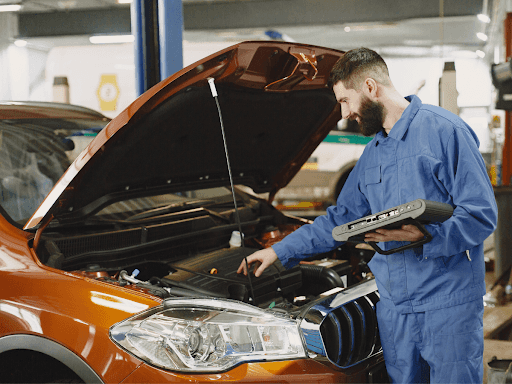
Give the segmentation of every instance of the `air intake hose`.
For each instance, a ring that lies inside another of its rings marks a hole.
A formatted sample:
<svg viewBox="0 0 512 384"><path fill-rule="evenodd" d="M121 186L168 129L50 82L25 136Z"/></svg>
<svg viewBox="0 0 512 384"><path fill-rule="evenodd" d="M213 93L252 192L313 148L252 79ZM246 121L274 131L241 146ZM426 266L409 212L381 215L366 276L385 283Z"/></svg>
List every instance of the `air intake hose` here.
<svg viewBox="0 0 512 384"><path fill-rule="evenodd" d="M302 272L304 279L307 280L321 283L326 284L328 289L339 287L344 287L343 281L341 279L338 273L331 268L326 267L317 265L309 264L300 264L300 269Z"/></svg>

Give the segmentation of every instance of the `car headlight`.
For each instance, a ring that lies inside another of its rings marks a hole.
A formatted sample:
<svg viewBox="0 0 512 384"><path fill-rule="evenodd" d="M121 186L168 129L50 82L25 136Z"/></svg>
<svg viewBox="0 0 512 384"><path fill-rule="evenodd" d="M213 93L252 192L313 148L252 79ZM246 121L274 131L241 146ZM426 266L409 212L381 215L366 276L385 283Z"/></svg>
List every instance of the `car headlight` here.
<svg viewBox="0 0 512 384"><path fill-rule="evenodd" d="M272 313L250 305L231 300L191 298L183 299L166 299L162 305L140 313L111 327L110 334L112 340L134 355L152 365L169 370L203 372L217 372L229 369L240 363L254 361L264 361L303 358L306 356L298 323L294 320L276 313Z"/></svg>

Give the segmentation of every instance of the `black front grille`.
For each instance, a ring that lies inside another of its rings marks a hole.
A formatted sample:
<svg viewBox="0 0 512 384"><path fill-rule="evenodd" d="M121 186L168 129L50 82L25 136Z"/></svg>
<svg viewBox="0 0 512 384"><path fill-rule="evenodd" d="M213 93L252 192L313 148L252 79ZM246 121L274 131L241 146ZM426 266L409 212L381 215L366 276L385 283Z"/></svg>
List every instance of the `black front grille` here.
<svg viewBox="0 0 512 384"><path fill-rule="evenodd" d="M376 304L379 300L378 294L373 292L340 306L328 314L320 326L320 331L325 347L328 358L341 367L348 367L357 363L380 351L381 347L376 315Z"/></svg>

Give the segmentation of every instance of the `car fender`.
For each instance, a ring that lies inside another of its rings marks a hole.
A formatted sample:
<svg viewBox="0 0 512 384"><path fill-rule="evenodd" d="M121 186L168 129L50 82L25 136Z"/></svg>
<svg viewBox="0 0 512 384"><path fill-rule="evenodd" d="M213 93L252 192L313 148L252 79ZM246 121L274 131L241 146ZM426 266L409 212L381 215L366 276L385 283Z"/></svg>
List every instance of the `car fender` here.
<svg viewBox="0 0 512 384"><path fill-rule="evenodd" d="M18 335L8 335L0 338L0 354L12 350L23 349L42 353L55 359L65 365L78 375L85 383L104 383L99 375L86 363L78 356L70 350L58 343L40 336L24 334Z"/></svg>

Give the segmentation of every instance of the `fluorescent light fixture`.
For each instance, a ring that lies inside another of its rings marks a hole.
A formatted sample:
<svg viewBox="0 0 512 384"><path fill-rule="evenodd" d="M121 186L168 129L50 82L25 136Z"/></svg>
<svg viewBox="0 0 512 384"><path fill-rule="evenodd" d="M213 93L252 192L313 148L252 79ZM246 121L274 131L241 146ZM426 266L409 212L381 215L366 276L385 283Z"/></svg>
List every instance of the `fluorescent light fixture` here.
<svg viewBox="0 0 512 384"><path fill-rule="evenodd" d="M90 36L89 41L93 44L99 44L120 43L126 43L133 42L134 40L134 36L132 35L102 35L100 36Z"/></svg>
<svg viewBox="0 0 512 384"><path fill-rule="evenodd" d="M452 56L456 58L467 59L474 59L478 57L477 53L475 51L467 50L457 50L450 52Z"/></svg>
<svg viewBox="0 0 512 384"><path fill-rule="evenodd" d="M0 5L0 12L16 12L20 10L21 9L21 5L19 4L11 4L7 5Z"/></svg>
<svg viewBox="0 0 512 384"><path fill-rule="evenodd" d="M15 40L14 43L15 46L20 47L25 47L27 45L27 41L23 40Z"/></svg>
<svg viewBox="0 0 512 384"><path fill-rule="evenodd" d="M491 20L490 19L488 15L481 13L482 14L478 14L477 17L481 22L486 23L490 23Z"/></svg>
<svg viewBox="0 0 512 384"><path fill-rule="evenodd" d="M117 0L117 3L120 4L131 4L132 2L132 0Z"/></svg>
<svg viewBox="0 0 512 384"><path fill-rule="evenodd" d="M485 57L485 53L481 50L477 50L476 53L478 57L483 58Z"/></svg>
<svg viewBox="0 0 512 384"><path fill-rule="evenodd" d="M479 32L476 34L479 39L483 41L487 41L488 38L486 34L482 32Z"/></svg>

